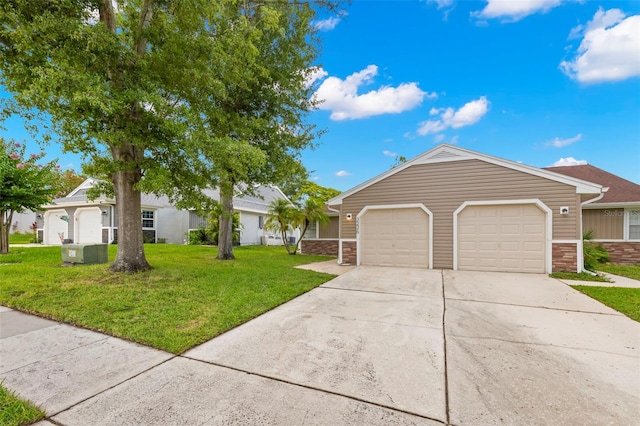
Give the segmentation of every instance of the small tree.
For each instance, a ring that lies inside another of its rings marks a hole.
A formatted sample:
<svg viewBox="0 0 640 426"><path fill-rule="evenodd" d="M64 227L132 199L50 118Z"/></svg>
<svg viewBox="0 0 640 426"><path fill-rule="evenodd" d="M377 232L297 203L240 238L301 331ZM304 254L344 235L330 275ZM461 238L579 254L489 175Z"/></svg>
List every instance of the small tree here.
<svg viewBox="0 0 640 426"><path fill-rule="evenodd" d="M0 137L0 142L3 148L0 157L0 254L7 254L9 247L9 233L14 213L29 210L36 211L43 205L50 202L59 190L57 166L55 160L45 164L38 164L45 153L35 154L25 157L25 147L13 142L6 142Z"/></svg>
<svg viewBox="0 0 640 426"><path fill-rule="evenodd" d="M79 186L82 183L87 179L85 176L76 174L74 170L68 169L59 173L59 178L61 182L61 188L57 196L62 197L66 196Z"/></svg>
<svg viewBox="0 0 640 426"><path fill-rule="evenodd" d="M296 255L300 242L306 233L310 223L318 221L321 224L326 224L329 220L328 216L324 211L324 205L316 199L312 198L307 198L302 208L298 208L289 202L283 199L277 199L271 202L269 210L269 216L265 224L266 229L272 230L281 234L285 248L290 255ZM301 229L300 235L293 245L289 241L289 235L296 229Z"/></svg>
<svg viewBox="0 0 640 426"><path fill-rule="evenodd" d="M336 189L322 186L310 180L307 180L302 182L290 199L296 204L300 206L304 206L307 199L314 199L317 203L322 204L326 203L330 199L340 194L342 192Z"/></svg>

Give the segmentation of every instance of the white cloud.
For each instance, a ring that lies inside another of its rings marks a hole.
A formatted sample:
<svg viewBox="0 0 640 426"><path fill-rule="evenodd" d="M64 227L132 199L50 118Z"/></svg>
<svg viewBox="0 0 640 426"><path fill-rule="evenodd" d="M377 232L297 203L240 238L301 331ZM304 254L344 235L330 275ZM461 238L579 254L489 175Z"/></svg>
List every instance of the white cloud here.
<svg viewBox="0 0 640 426"><path fill-rule="evenodd" d="M343 80L332 76L325 79L314 95L323 103L319 104L319 109L331 111L330 119L335 120L356 119L389 113L400 113L412 109L421 104L423 98L437 98L436 94L423 92L415 82L403 83L396 87L382 86L378 89L359 95L358 90L361 86L372 83L374 78L378 73L378 66L369 64L364 70L354 73Z"/></svg>
<svg viewBox="0 0 640 426"><path fill-rule="evenodd" d="M441 9L448 8L453 5L453 0L427 0L428 3L432 3L436 4L438 9Z"/></svg>
<svg viewBox="0 0 640 426"><path fill-rule="evenodd" d="M427 3L436 5L438 10L442 10L444 14L444 19L447 20L448 18L449 13L454 9L454 1L452 0L427 0Z"/></svg>
<svg viewBox="0 0 640 426"><path fill-rule="evenodd" d="M564 147L574 143L582 139L582 134L580 133L575 136L570 138L564 139L559 138L557 137L545 143L545 146L550 146L558 148Z"/></svg>
<svg viewBox="0 0 640 426"><path fill-rule="evenodd" d="M319 178L321 177L315 176L311 179L314 181L317 181L321 179Z"/></svg>
<svg viewBox="0 0 640 426"><path fill-rule="evenodd" d="M341 171L336 172L335 175L336 176L340 177L349 176L352 174L344 170L339 170Z"/></svg>
<svg viewBox="0 0 640 426"><path fill-rule="evenodd" d="M389 143L387 142L391 142L394 140L391 138L385 138L383 142Z"/></svg>
<svg viewBox="0 0 640 426"><path fill-rule="evenodd" d="M306 87L310 87L311 86L317 81L322 79L328 75L328 71L327 73L322 67L312 67L307 70L306 81Z"/></svg>
<svg viewBox="0 0 640 426"><path fill-rule="evenodd" d="M451 107L444 109L442 108L437 110L433 109L430 111L430 115L440 115L440 118L436 120L429 120L419 123L417 133L423 136L428 134L441 132L449 128L455 129L471 125L477 123L488 111L489 101L483 96L478 99L469 102L456 111Z"/></svg>
<svg viewBox="0 0 640 426"><path fill-rule="evenodd" d="M487 4L483 10L471 13L472 17L485 19L502 18L504 22L516 22L529 15L541 12L544 13L562 4L564 0L487 0Z"/></svg>
<svg viewBox="0 0 640 426"><path fill-rule="evenodd" d="M316 30L323 31L329 31L334 29L341 20L341 18L339 17L333 17L326 19L317 21L314 23L314 27Z"/></svg>
<svg viewBox="0 0 640 426"><path fill-rule="evenodd" d="M623 12L618 9L611 9L607 11L599 9L592 20L585 26L578 26L571 31L570 37L578 37L583 34L582 41L576 52L576 57L572 60L560 62L560 69L569 77L583 83L595 83L609 81L617 81L640 75L640 15L634 15L626 18Z"/></svg>
<svg viewBox="0 0 640 426"><path fill-rule="evenodd" d="M436 143L442 143L445 139L446 138L444 134L437 134L436 136L435 134L434 141Z"/></svg>
<svg viewBox="0 0 640 426"><path fill-rule="evenodd" d="M576 160L576 159L572 157L569 157L565 158L561 158L557 161L555 162L551 165L552 167L563 166L567 166L584 165L588 164L586 160Z"/></svg>
<svg viewBox="0 0 640 426"><path fill-rule="evenodd" d="M393 157L397 157L398 154L394 152L392 152L388 150L384 150L383 153L386 156Z"/></svg>

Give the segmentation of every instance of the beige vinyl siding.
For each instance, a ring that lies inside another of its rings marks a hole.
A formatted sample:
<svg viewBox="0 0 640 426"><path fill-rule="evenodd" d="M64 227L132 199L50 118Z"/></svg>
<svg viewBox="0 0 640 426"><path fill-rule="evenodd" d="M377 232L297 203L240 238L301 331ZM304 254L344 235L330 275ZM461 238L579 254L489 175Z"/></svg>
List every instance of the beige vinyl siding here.
<svg viewBox="0 0 640 426"><path fill-rule="evenodd" d="M576 239L581 237L577 217L580 207L580 198L574 187L525 173L477 160L461 160L461 161L415 165L411 166L344 199L341 208L342 216L351 213L355 217L365 205L423 203L433 214L433 268L453 268L453 213L464 201L530 199L539 199L553 210L553 220L552 239ZM342 220L341 238L356 238L355 220L351 221ZM559 214L560 206L568 206L571 214L564 216Z"/></svg>
<svg viewBox="0 0 640 426"><path fill-rule="evenodd" d="M338 238L339 234L339 217L334 216L329 218L330 220L328 224L320 226L319 234L319 238Z"/></svg>
<svg viewBox="0 0 640 426"><path fill-rule="evenodd" d="M585 209L583 212L583 230L586 232L590 230L594 230L593 239L617 239L622 240L624 235L624 209Z"/></svg>

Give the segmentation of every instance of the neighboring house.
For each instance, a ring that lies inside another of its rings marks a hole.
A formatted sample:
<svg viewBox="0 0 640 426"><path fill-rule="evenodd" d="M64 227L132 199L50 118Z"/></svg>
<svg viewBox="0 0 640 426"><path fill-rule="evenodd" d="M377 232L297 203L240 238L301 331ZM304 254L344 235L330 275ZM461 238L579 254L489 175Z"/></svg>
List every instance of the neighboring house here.
<svg viewBox="0 0 640 426"><path fill-rule="evenodd" d="M326 254L337 255L340 263L447 269L547 273L561 270L582 271L581 203L604 192L601 185L453 146L440 145L347 191L328 201L327 205L338 212L338 235L332 244L325 240ZM307 252L308 245L303 240L302 251ZM314 240L316 248L320 240Z"/></svg>
<svg viewBox="0 0 640 426"><path fill-rule="evenodd" d="M88 179L66 197L56 199L36 216L38 224L38 233L44 244L59 245L65 240L77 243L115 243L118 235L115 199L103 196L91 201L87 196L87 191L96 184L96 180ZM207 226L207 219L200 216L194 211L180 210L171 204L167 197L160 197L143 193L141 217L145 241L153 243L160 241L176 244L181 244L188 241L188 231ZM240 245L259 245L264 236L271 245L281 244L279 237L263 231L269 204L274 199L287 197L277 188L263 185L255 188L255 195L243 195L234 198L234 209L240 215L241 231ZM209 196L216 200L219 193L215 190L205 192Z"/></svg>
<svg viewBox="0 0 640 426"><path fill-rule="evenodd" d="M591 165L583 165L556 167L549 167L545 169L558 173L596 183L609 188L604 194L590 199L582 203L582 228L584 232L592 231L594 240L599 242L608 251L612 262L623 263L640 263L640 185L624 179Z"/></svg>
<svg viewBox="0 0 640 426"><path fill-rule="evenodd" d="M33 232L32 226L36 219L36 214L31 211L26 211L19 213L14 213L12 218L12 222L10 228L10 233L17 233L15 232L24 233L29 233Z"/></svg>

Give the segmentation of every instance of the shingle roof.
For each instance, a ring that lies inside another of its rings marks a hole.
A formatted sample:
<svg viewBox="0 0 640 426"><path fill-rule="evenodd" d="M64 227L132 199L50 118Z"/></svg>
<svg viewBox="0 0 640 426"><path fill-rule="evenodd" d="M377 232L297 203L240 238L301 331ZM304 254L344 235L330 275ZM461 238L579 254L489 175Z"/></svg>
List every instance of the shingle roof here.
<svg viewBox="0 0 640 426"><path fill-rule="evenodd" d="M275 199L283 197L282 193L276 188L269 185L260 185L255 187L252 194L245 193L234 196L234 208L238 210L255 210L261 212L267 212L271 201ZM114 198L108 198L103 195L94 200L90 200L87 196L87 189L78 189L72 193L75 195L54 199L52 204L75 204L79 205L86 204L96 204L101 202L108 203L115 203ZM168 197L146 193L142 193L141 198L142 206L155 207L159 208L164 207L169 207L172 205ZM219 190L217 188L205 190L204 194L215 200L219 200Z"/></svg>
<svg viewBox="0 0 640 426"><path fill-rule="evenodd" d="M602 198L593 204L615 203L640 202L640 185L627 180L591 165L583 165L552 167L544 168L547 170L598 184L610 188Z"/></svg>

